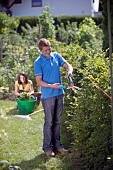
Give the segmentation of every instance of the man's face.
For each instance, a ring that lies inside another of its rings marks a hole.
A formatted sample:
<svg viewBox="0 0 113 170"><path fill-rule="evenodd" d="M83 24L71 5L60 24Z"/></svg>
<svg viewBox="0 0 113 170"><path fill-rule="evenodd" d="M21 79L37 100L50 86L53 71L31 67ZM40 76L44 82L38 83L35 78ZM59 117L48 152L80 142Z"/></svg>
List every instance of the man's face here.
<svg viewBox="0 0 113 170"><path fill-rule="evenodd" d="M49 58L50 56L51 50L51 46L46 46L42 47L42 50L41 51L43 55Z"/></svg>

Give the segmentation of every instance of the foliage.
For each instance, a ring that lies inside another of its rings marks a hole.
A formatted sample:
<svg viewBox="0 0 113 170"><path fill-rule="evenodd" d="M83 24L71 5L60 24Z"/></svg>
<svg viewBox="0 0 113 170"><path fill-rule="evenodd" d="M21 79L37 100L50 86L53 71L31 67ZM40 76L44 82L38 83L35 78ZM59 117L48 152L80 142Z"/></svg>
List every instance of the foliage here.
<svg viewBox="0 0 113 170"><path fill-rule="evenodd" d="M75 152L77 151L81 154L83 164L85 169L98 169L98 168L102 169L104 166L104 162L107 162L107 156L111 154L111 144L112 146L111 139L111 104L109 98L96 88L96 83L110 95L109 78L109 60L105 56L107 55L102 52L100 54L100 49L97 54L97 50L93 51L93 55L89 54L83 50L76 46L76 50L74 52L74 47L70 46L70 49L66 50L68 59L70 57L70 61L72 61L74 67L74 71L73 78L75 85L80 86L80 91L67 91L65 101L65 108L64 113L68 116L66 120L67 130L70 132L68 137L72 142L72 147ZM79 52L79 58L78 55L78 50ZM82 62L79 60L82 59ZM71 53L71 58L70 55Z"/></svg>
<svg viewBox="0 0 113 170"><path fill-rule="evenodd" d="M39 26L38 25L32 28L28 23L26 23L24 28L24 26L21 27L22 31L21 34L23 38L26 42L28 46L32 45L36 45L36 44L38 40L39 34Z"/></svg>
<svg viewBox="0 0 113 170"><path fill-rule="evenodd" d="M30 100L31 99L31 95L29 93L23 92L20 94L20 99L26 99Z"/></svg>
<svg viewBox="0 0 113 170"><path fill-rule="evenodd" d="M39 17L40 31L40 37L50 38L52 38L50 39L55 38L55 26L53 25L54 21L52 16L51 15L51 11L49 7L50 6L45 6L43 11L42 12L41 16Z"/></svg>
<svg viewBox="0 0 113 170"><path fill-rule="evenodd" d="M26 24L29 24L32 28L36 26L39 22L39 17L37 16L18 16L20 17L16 17L19 21L19 25L17 29L17 32L21 34L22 30L21 28L26 26Z"/></svg>
<svg viewBox="0 0 113 170"><path fill-rule="evenodd" d="M19 24L19 20L15 18L9 18L11 17L6 15L8 14L0 12L0 33L2 33L7 30L12 30L17 28Z"/></svg>
<svg viewBox="0 0 113 170"><path fill-rule="evenodd" d="M33 29L28 25L27 25L29 29L23 28L23 30L24 30L22 35L20 35L15 32L12 33L14 34L10 34L6 32L6 34L2 36L3 44L3 56L2 63L0 67L0 75L1 73L0 80L0 85L2 86L9 87L9 92L13 91L14 89L14 83L17 78L19 72L26 72L28 75L29 79L31 79L35 85L34 71L33 68L34 61L37 57L39 54L39 52L36 45L37 45L36 43L38 39L35 35L36 30L37 31L35 28ZM35 87L35 91L37 88L38 87ZM10 81L10 85L9 83Z"/></svg>
<svg viewBox="0 0 113 170"><path fill-rule="evenodd" d="M81 24L80 24L77 34L76 39L76 43L83 47L83 48L87 49L87 50L92 48L93 50L96 49L101 49L102 47L102 31L91 18L85 18Z"/></svg>
<svg viewBox="0 0 113 170"><path fill-rule="evenodd" d="M102 8L103 8L102 12L103 18L102 23L102 27L104 35L103 40L103 50L107 50L105 49L109 48L109 34L108 23L109 21L109 23L111 26L110 31L111 29L111 39L112 43L111 41L112 45L111 44L112 47L112 52L113 50L113 40L112 42L113 36L113 1L111 0L109 1L110 7L109 5L110 12L110 16L109 17L110 17L108 21L108 4L106 3L109 2L105 0L101 0Z"/></svg>
<svg viewBox="0 0 113 170"><path fill-rule="evenodd" d="M55 23L53 24L56 26L61 24L59 23L63 23L65 27L66 27L68 20L70 23L70 24L74 22L78 23L77 24L77 27L79 27L79 24L84 20L86 16L65 16L61 15L63 16L56 16L53 18ZM101 16L95 16L93 17L89 17L91 18L95 21L96 25L101 27L101 25L103 17Z"/></svg>
<svg viewBox="0 0 113 170"><path fill-rule="evenodd" d="M63 23L60 23L60 25L57 25L57 40L62 41L60 42L65 42L66 44L73 43L78 44L83 47L81 48L87 49L87 51L90 51L91 47L93 49L99 49L99 46L101 50L102 44L102 30L97 26L96 25L96 24L93 19L89 18L85 18L81 23L79 26L80 27L77 27L77 23L75 22L70 23L69 20L66 25L65 27Z"/></svg>
<svg viewBox="0 0 113 170"><path fill-rule="evenodd" d="M3 62L0 68L1 72L1 77L0 79L1 85L5 85L6 87L9 86L9 91L12 92L10 91L14 90L14 83L16 79L19 72L19 71L22 72L20 71L28 72L27 69L29 70L30 67L32 67L32 64L30 64L31 63L25 50L22 46L8 45L5 48L4 56L3 61ZM29 68L27 68L27 66L28 64L29 66ZM10 81L10 86L9 84ZM29 62L29 64L27 63Z"/></svg>
<svg viewBox="0 0 113 170"><path fill-rule="evenodd" d="M82 159L83 167L86 169L102 169L107 167L108 162L107 158L111 155L112 151L111 149L112 145L111 138L112 140L111 127L111 103L108 97L98 89L96 85L100 86L107 94L111 95L110 89L110 85L109 60L106 56L106 53L102 52L102 51L98 45L97 48L92 48L90 45L88 49L83 49L81 46L77 45L74 46L72 42L67 46L64 44L60 45L60 44L52 41L52 44L56 45L56 48L69 63L71 63L74 69L73 76L73 80L75 85L80 87L80 91L74 90L65 90L65 108L63 116L63 121L65 121L64 129L68 131L67 136L69 141L65 144L71 145L73 153L73 157L72 162L76 159L75 153L78 152L79 154L79 160ZM63 85L67 82L65 70L62 70L62 75ZM112 166L111 162L108 166L108 170ZM59 47L58 49L57 45L59 44Z"/></svg>
<svg viewBox="0 0 113 170"><path fill-rule="evenodd" d="M78 28L77 27L77 23L75 22L69 23L71 22L67 21L66 28L65 27L63 23L60 23L60 25L57 25L57 40L64 42L67 44L70 44L68 43L73 42L74 43L76 39Z"/></svg>
<svg viewBox="0 0 113 170"><path fill-rule="evenodd" d="M81 157L78 158L83 160L82 161L84 168L89 169L102 169L105 165L107 161L107 156L110 156L111 152L111 105L109 98L96 88L96 83L110 95L109 70L109 59L105 57L107 55L102 50L102 31L98 28L93 20L89 18L85 18L78 28L76 23L70 23L69 21L66 27L62 24L62 28L59 27L59 35L61 35L63 39L63 42L59 42L53 39L54 35L54 27L51 27L51 17L47 19L50 16L48 10L42 14L41 23L44 29L47 23L46 31L44 30L43 35L41 31L41 37L49 37L52 45L52 49L57 51L72 65L74 69L73 76L73 80L75 85L80 87L80 91L69 89L65 91L65 107L63 120L65 120L65 130L67 129L68 133L67 133L69 141L67 143L71 144L72 154L71 160L74 164L75 156L75 152L77 151ZM0 65L0 85L4 87L4 88L9 87L10 92L14 90L14 83L17 78L18 72L24 71L34 83L35 90L37 88L34 75L33 65L35 59L39 56L40 52L37 47L37 42L39 38L39 34L36 29L39 29L39 25L33 28L28 24L26 24L25 27L22 27L23 32L21 34L17 34L13 29L12 32L7 31L3 32L3 57L2 62ZM62 75L62 81L64 85L68 82L66 78L66 70L63 68L61 68ZM48 22L46 23L46 18Z"/></svg>
<svg viewBox="0 0 113 170"><path fill-rule="evenodd" d="M53 16L54 24L55 28L57 28L57 25L60 25L60 23L63 23L66 28L67 22L68 21L69 21L71 25L72 22L76 22L77 23L77 27L78 27L80 23L84 20L85 16L78 16L80 17L76 16ZM26 23L30 25L32 28L36 26L38 23L39 25L39 16L18 16L20 17L16 17L19 21L19 25L17 29L17 32L20 33L21 33L21 27L24 26L25 28ZM91 17L95 22L97 26L101 27L102 22L103 18L102 16L93 16L95 17Z"/></svg>

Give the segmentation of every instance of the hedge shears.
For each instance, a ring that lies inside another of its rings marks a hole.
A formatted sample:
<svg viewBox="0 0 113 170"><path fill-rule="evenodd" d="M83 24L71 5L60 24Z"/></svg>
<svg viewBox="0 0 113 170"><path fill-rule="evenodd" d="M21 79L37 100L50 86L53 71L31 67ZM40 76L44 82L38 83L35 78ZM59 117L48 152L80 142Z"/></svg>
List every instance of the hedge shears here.
<svg viewBox="0 0 113 170"><path fill-rule="evenodd" d="M71 76L68 75L69 85L69 86L60 85L59 87L63 89L70 89L74 90L75 89L80 90L80 88L76 86L75 87L72 79Z"/></svg>

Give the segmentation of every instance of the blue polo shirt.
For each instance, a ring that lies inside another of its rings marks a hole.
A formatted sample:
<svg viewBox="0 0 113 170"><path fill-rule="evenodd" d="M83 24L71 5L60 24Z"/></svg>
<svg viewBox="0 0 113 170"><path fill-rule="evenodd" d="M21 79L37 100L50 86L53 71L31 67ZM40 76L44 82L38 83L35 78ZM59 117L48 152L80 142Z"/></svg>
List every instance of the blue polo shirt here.
<svg viewBox="0 0 113 170"><path fill-rule="evenodd" d="M51 58L48 58L42 54L35 60L34 65L34 75L37 76L42 76L42 81L43 81L49 84L59 83L61 84L60 67L61 66L63 66L66 62L66 61L59 53L55 52L51 52L50 57ZM61 89L57 89L45 87L41 87L42 97L43 98L48 98L60 95L64 93L65 92Z"/></svg>

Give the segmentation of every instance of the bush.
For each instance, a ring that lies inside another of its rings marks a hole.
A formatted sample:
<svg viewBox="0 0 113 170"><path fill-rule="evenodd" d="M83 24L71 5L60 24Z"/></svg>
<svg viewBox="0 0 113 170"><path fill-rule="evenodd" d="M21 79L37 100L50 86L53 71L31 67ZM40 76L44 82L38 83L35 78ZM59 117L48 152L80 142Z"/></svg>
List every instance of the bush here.
<svg viewBox="0 0 113 170"><path fill-rule="evenodd" d="M0 12L0 34L4 33L5 32L8 30L8 31L13 30L17 28L19 24L19 20L15 18L12 18L9 16L6 15L8 14Z"/></svg>
<svg viewBox="0 0 113 170"><path fill-rule="evenodd" d="M39 18L40 32L40 37L49 38L55 38L55 28L53 24L54 22L53 17L51 15L51 11L49 7L47 5L42 12L42 14Z"/></svg>

